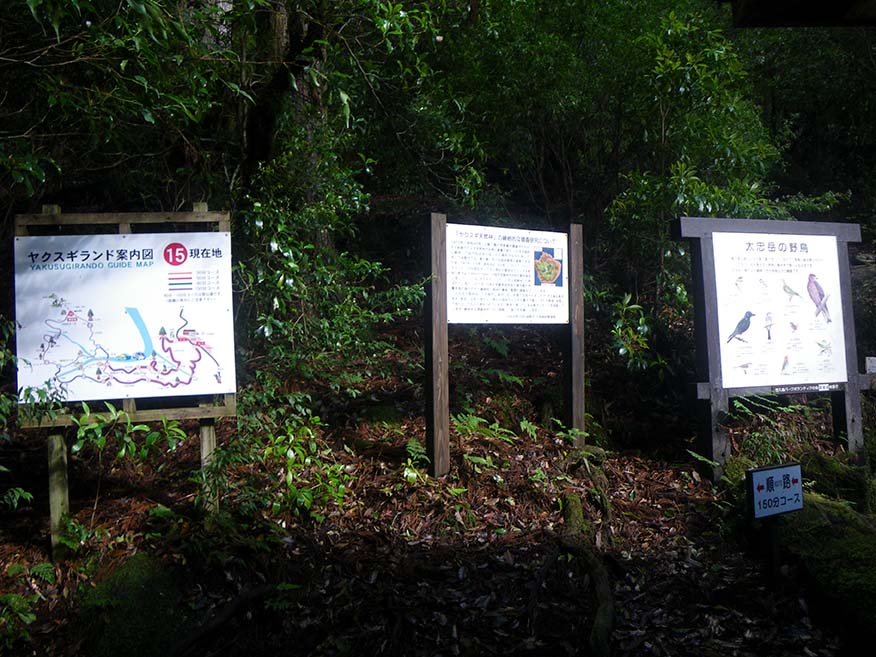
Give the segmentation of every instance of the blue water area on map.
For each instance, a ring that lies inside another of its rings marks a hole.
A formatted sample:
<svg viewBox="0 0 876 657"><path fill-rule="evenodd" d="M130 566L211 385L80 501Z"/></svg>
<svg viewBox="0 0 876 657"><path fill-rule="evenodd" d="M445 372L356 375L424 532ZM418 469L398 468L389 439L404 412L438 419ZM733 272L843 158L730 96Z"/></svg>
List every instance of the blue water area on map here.
<svg viewBox="0 0 876 657"><path fill-rule="evenodd" d="M58 374L62 377L81 369L96 361L106 361L120 363L131 362L135 360L144 360L146 356L155 352L157 358L168 363L174 364L154 349L153 343L145 322L137 308L127 306L125 310L137 329L143 342L143 351L136 351L133 356L129 354L122 354L118 356L101 358L83 345L71 339L67 334L62 336L77 346L89 358L72 369Z"/></svg>

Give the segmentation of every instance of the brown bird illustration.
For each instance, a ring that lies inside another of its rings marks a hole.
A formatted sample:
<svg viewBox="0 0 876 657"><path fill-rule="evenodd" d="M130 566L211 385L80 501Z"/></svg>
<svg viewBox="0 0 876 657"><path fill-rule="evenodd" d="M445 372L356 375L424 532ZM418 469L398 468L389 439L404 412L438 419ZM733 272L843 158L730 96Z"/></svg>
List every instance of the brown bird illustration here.
<svg viewBox="0 0 876 657"><path fill-rule="evenodd" d="M825 294L823 289L814 274L809 274L807 288L809 295L816 307L816 318L819 314L823 313L826 320L829 324L831 321L830 316L826 304L829 295Z"/></svg>

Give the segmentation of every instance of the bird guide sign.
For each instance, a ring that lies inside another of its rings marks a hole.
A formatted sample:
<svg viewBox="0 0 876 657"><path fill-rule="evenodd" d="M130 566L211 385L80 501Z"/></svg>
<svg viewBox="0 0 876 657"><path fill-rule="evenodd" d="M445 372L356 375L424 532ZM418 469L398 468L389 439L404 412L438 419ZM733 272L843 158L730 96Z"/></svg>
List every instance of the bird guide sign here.
<svg viewBox="0 0 876 657"><path fill-rule="evenodd" d="M759 519L803 509L803 494L801 468L800 464L786 464L777 466L769 466L746 471L746 481L751 512L754 519Z"/></svg>
<svg viewBox="0 0 876 657"><path fill-rule="evenodd" d="M806 235L734 232L713 232L713 240L722 385L726 388L770 386L791 390L844 383L848 380L836 236L830 235Z"/></svg>

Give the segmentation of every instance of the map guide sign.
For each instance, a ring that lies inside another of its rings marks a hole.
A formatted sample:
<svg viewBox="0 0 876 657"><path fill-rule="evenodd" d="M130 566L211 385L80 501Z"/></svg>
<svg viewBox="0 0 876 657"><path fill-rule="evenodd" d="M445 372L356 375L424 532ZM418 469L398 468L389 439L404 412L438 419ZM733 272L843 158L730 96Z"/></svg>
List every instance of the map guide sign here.
<svg viewBox="0 0 876 657"><path fill-rule="evenodd" d="M236 387L231 289L231 251L229 232L201 232L21 237L15 239L14 258L19 389L48 387L68 401L235 393Z"/></svg>
<svg viewBox="0 0 876 657"><path fill-rule="evenodd" d="M568 259L568 238L566 233L524 230L447 223L446 228L447 294L447 323L490 323L565 324L569 323Z"/></svg>
<svg viewBox="0 0 876 657"><path fill-rule="evenodd" d="M830 235L807 235L731 232L713 232L713 238L722 384L724 388L779 386L790 391L821 385L825 390L838 387L832 384L847 381L845 341L836 236Z"/></svg>

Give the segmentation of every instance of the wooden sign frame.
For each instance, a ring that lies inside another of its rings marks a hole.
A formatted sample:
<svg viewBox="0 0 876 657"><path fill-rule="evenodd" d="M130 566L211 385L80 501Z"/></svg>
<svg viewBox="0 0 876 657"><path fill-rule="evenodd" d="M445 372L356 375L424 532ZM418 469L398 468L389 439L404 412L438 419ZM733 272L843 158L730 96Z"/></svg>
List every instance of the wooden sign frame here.
<svg viewBox="0 0 876 657"><path fill-rule="evenodd" d="M848 450L861 463L864 457L860 390L870 388L867 378L859 374L851 290L848 243L861 241L861 227L856 224L740 219L681 217L679 223L679 236L690 241L691 246L694 317L697 359L697 379L696 390L699 409L699 453L718 465L713 468L713 477L719 478L729 454L729 440L724 422L729 411L729 398L755 395L782 395L813 392L828 392L831 396L834 434L845 436ZM801 236L830 236L836 239L839 281L845 349L846 382L839 383L790 386L761 386L726 388L722 380L718 315L718 295L713 233L754 233Z"/></svg>
<svg viewBox="0 0 876 657"><path fill-rule="evenodd" d="M95 225L122 234L131 234L134 225L164 226L207 226L221 232L231 232L230 215L226 212L209 212L205 203L195 203L192 212L124 213L78 213L62 214L60 206L43 206L41 214L23 214L15 216L15 236L26 236L51 228L55 228L55 234L73 235L90 233ZM168 407L150 408L138 408L138 398L108 399L128 415L132 422L147 422L167 419L180 421L198 419L200 427L200 457L202 469L207 467L212 460L216 445L215 419L236 416L236 394L224 394L173 398L174 403L157 398L149 398L151 405L166 403ZM22 428L49 428L48 445L51 538L53 555L57 559L61 552L60 537L65 516L69 514L69 503L67 461L67 444L63 429L74 426L72 412L75 402L67 403L57 414L20 418ZM207 508L214 510L219 505L214 491L207 491Z"/></svg>
<svg viewBox="0 0 876 657"><path fill-rule="evenodd" d="M425 325L426 446L431 476L444 476L450 468L449 355L448 335L447 260L447 218L445 214L432 213L429 222L430 266L431 274L426 288ZM569 320L563 343L564 359L563 377L565 396L564 421L576 432L575 445L583 446L585 431L585 370L583 292L583 231L580 224L571 224L568 235Z"/></svg>

